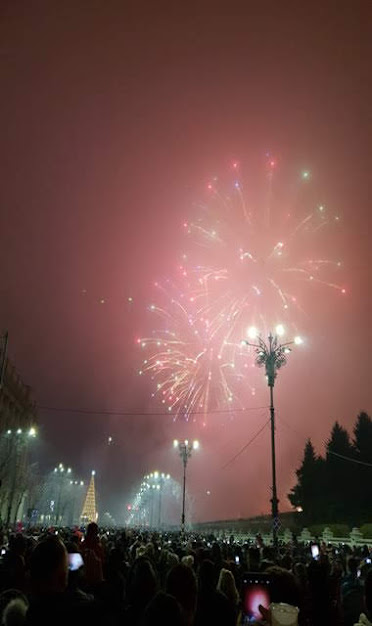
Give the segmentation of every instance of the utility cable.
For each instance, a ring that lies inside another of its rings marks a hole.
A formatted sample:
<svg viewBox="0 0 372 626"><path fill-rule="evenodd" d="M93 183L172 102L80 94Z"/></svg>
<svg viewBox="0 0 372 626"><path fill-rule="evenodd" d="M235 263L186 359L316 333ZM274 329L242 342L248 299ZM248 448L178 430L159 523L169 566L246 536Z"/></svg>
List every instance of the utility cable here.
<svg viewBox="0 0 372 626"><path fill-rule="evenodd" d="M364 466L371 467L372 467L372 463L364 462L354 458L345 456L338 453L334 452L328 450L327 453L340 458L347 461L359 464Z"/></svg>
<svg viewBox="0 0 372 626"><path fill-rule="evenodd" d="M264 424L248 442L248 443L243 446L239 452L222 467L222 469L225 469L230 465L248 448L263 431L270 422L270 417Z"/></svg>
<svg viewBox="0 0 372 626"><path fill-rule="evenodd" d="M223 414L232 414L237 412L254 411L268 408L267 406L253 407L249 407L237 409L198 411L192 411L184 414L180 414L169 412L152 412L130 411L100 410L95 410L72 408L55 407L42 405L38 405L37 409L44 411L62 412L69 413L95 415L128 416L129 417L141 416L146 417L159 416L182 417L185 415L189 416L194 415Z"/></svg>
<svg viewBox="0 0 372 626"><path fill-rule="evenodd" d="M327 449L327 442L323 442L326 449L326 454L329 454L350 462L354 463L368 467L372 467L372 463L370 463L353 458L328 450ZM301 436L305 436L297 430L291 426L284 420L281 418L279 418L279 421L296 434Z"/></svg>

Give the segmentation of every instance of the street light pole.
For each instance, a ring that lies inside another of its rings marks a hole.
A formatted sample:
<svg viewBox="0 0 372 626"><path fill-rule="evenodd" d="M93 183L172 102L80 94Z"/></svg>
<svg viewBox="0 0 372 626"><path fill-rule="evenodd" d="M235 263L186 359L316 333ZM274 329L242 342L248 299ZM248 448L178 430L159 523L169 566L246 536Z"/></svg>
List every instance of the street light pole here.
<svg viewBox="0 0 372 626"><path fill-rule="evenodd" d="M2 389L3 385L7 359L8 335L8 331L6 331L3 336L2 338L3 342L0 367L0 390Z"/></svg>
<svg viewBox="0 0 372 626"><path fill-rule="evenodd" d="M273 532L273 542L275 554L277 553L278 545L278 536L277 536L280 524L279 519L279 500L277 496L276 469L275 435L275 414L273 394L274 383L272 384L268 383L270 390L270 414L271 436L272 473L272 500L271 498L272 506Z"/></svg>
<svg viewBox="0 0 372 626"><path fill-rule="evenodd" d="M61 523L65 506L64 504L62 511L61 510L62 492L65 485L65 476L67 474L71 474L71 468L67 468L66 473L65 472L65 468L61 462L58 467L54 469L54 473L56 473L59 477L59 483L58 496L56 510L55 519L55 523L58 527Z"/></svg>
<svg viewBox="0 0 372 626"><path fill-rule="evenodd" d="M162 478L160 482L159 495L159 500L158 505L159 503L158 510L158 528L160 532L162 521L161 515L162 499L162 493L164 481Z"/></svg>
<svg viewBox="0 0 372 626"><path fill-rule="evenodd" d="M183 466L183 481L182 504L181 529L182 536L185 532L185 506L186 484L186 473L187 465L188 461L192 454L192 450L196 450L199 446L199 442L195 440L192 443L187 440L182 441L174 440L173 444L175 448L178 448L180 456L182 460Z"/></svg>
<svg viewBox="0 0 372 626"><path fill-rule="evenodd" d="M14 502L17 490L17 482L19 487L21 467L21 461L25 462L25 454L27 451L27 443L29 438L34 438L36 435L36 429L32 427L25 431L20 428L16 430L8 429L6 434L9 438L10 444L10 448L9 457L7 465L11 468L10 477L11 475L10 489L8 495L8 501L6 519L6 527L8 528L11 522L12 511L14 508ZM16 518L19 507L20 506L16 504L14 512L14 518Z"/></svg>
<svg viewBox="0 0 372 626"><path fill-rule="evenodd" d="M164 485L166 480L170 479L170 475L168 474L161 473L159 480L159 498L158 519L158 528L161 529L162 523L162 498Z"/></svg>
<svg viewBox="0 0 372 626"><path fill-rule="evenodd" d="M255 328L249 329L248 334L252 339L256 338L259 343L254 343L244 340L244 344L254 347L256 355L256 365L260 367L265 367L265 372L270 392L270 415L271 437L272 484L272 496L271 500L272 520L273 524L272 531L275 556L278 554L278 531L280 526L279 515L279 500L277 496L276 464L275 441L275 419L274 396L273 392L278 370L287 363L287 356L291 350L289 347L292 343L301 344L303 340L299 337L295 337L293 341L282 344L280 342L279 337L284 334L284 329L282 325L276 327L276 335L269 334L267 343L259 336Z"/></svg>
<svg viewBox="0 0 372 626"><path fill-rule="evenodd" d="M183 488L182 503L182 507L181 528L181 532L184 533L185 529L185 505L186 483L186 472L188 457L185 455L183 455Z"/></svg>

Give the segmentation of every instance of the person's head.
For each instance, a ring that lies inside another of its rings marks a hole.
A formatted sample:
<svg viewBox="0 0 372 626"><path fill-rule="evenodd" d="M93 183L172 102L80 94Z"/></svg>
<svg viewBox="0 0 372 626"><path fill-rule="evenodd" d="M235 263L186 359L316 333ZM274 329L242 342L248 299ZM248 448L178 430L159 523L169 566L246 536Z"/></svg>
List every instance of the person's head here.
<svg viewBox="0 0 372 626"><path fill-rule="evenodd" d="M342 578L345 572L344 571L344 567L342 561L339 559L335 559L332 563L332 575L336 578Z"/></svg>
<svg viewBox="0 0 372 626"><path fill-rule="evenodd" d="M152 542L148 542L146 546L145 545L144 556L147 557L149 560L154 561L155 559L155 547L153 543Z"/></svg>
<svg viewBox="0 0 372 626"><path fill-rule="evenodd" d="M250 571L255 572L255 571L259 571L260 567L260 552L259 548L253 546L249 548L248 553L248 567ZM264 552L264 557L265 555L265 550Z"/></svg>
<svg viewBox="0 0 372 626"><path fill-rule="evenodd" d="M17 589L9 589L0 593L0 623L5 626L19 626L24 625L29 604L25 595Z"/></svg>
<svg viewBox="0 0 372 626"><path fill-rule="evenodd" d="M290 572L278 566L272 566L267 569L265 573L270 574L271 582L271 598L272 602L280 602L290 604L294 606L299 606L300 602L300 591L295 579L294 575Z"/></svg>
<svg viewBox="0 0 372 626"><path fill-rule="evenodd" d="M372 617L372 569L370 569L367 574L366 576L365 583L365 602L367 610L369 615L369 619L371 619Z"/></svg>
<svg viewBox="0 0 372 626"><path fill-rule="evenodd" d="M75 546L75 548L78 548L80 552L81 542L81 537L77 534L75 533L71 535L70 539L70 543L73 543Z"/></svg>
<svg viewBox="0 0 372 626"><path fill-rule="evenodd" d="M123 554L121 550L117 547L113 547L110 551L108 555L108 567L109 567L111 571L119 571L123 568L124 562Z"/></svg>
<svg viewBox="0 0 372 626"><path fill-rule="evenodd" d="M173 596L159 591L150 602L145 610L142 622L142 626L152 626L155 624L160 624L163 626L184 626L185 623L183 619L180 605Z"/></svg>
<svg viewBox="0 0 372 626"><path fill-rule="evenodd" d="M352 575L356 576L359 564L359 559L356 558L356 557L350 556L347 562L347 566L348 570Z"/></svg>
<svg viewBox="0 0 372 626"><path fill-rule="evenodd" d="M234 577L231 571L227 569L222 568L219 575L219 579L217 585L217 589L226 595L226 596L234 606L239 603L239 595L236 586Z"/></svg>
<svg viewBox="0 0 372 626"><path fill-rule="evenodd" d="M31 555L30 564L30 573L31 583L35 591L42 593L49 593L62 592L67 588L68 574L68 560L67 551L62 541L55 536L50 536L36 545Z"/></svg>
<svg viewBox="0 0 372 626"><path fill-rule="evenodd" d="M86 533L86 537L90 539L96 539L98 536L98 525L94 522L92 522L88 524Z"/></svg>
<svg viewBox="0 0 372 626"><path fill-rule="evenodd" d="M216 542L213 542L211 549L211 557L214 563L220 563L221 561L221 548L219 544L215 541Z"/></svg>
<svg viewBox="0 0 372 626"><path fill-rule="evenodd" d="M15 589L9 589L0 594L0 621L3 626L21 626L25 624L27 611L29 604L27 598L19 591Z"/></svg>
<svg viewBox="0 0 372 626"><path fill-rule="evenodd" d="M153 598L157 590L157 578L152 564L146 557L139 557L134 562L128 577L128 595L130 603L135 606L139 606L143 607L147 605L149 601Z"/></svg>
<svg viewBox="0 0 372 626"><path fill-rule="evenodd" d="M307 580L307 574L306 565L299 561L294 564L293 568L293 572L295 576L301 583L302 584L306 584Z"/></svg>
<svg viewBox="0 0 372 626"><path fill-rule="evenodd" d="M173 552L167 549L166 554L166 566L168 570L175 566L179 563L179 559L178 555Z"/></svg>
<svg viewBox="0 0 372 626"><path fill-rule="evenodd" d="M181 562L192 569L194 566L194 557L192 554L188 554L183 556Z"/></svg>
<svg viewBox="0 0 372 626"><path fill-rule="evenodd" d="M16 533L18 534L12 535L10 536L9 541L9 552L11 552L20 555L24 555L26 551L26 547L27 545L26 538L20 533Z"/></svg>
<svg viewBox="0 0 372 626"><path fill-rule="evenodd" d="M196 578L193 570L188 566L182 563L179 563L172 568L168 573L166 581L166 591L177 599L182 608L186 623L192 625L196 609L197 591L197 587Z"/></svg>
<svg viewBox="0 0 372 626"><path fill-rule="evenodd" d="M213 591L216 589L217 579L215 567L214 563L208 559L204 559L200 565L198 573L199 591L203 593Z"/></svg>

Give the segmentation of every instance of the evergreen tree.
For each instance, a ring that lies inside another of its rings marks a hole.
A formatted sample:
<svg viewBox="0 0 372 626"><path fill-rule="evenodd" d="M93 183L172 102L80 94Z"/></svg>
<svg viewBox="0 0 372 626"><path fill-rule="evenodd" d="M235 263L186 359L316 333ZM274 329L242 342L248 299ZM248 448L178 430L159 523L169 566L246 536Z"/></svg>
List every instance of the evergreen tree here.
<svg viewBox="0 0 372 626"><path fill-rule="evenodd" d="M355 464L351 461L355 456L355 450L350 440L348 432L342 427L336 421L331 432L331 436L326 445L326 482L324 486L327 493L328 503L329 519L333 521L338 521L351 520L355 518L357 508L354 496L355 480Z"/></svg>
<svg viewBox="0 0 372 626"><path fill-rule="evenodd" d="M353 470L355 484L353 497L355 504L355 509L358 519L358 523L361 524L369 521L371 513L372 491L372 467L359 463L355 463ZM354 436L353 444L355 453L356 460L363 463L372 464L372 421L366 412L361 412L358 416L353 430Z"/></svg>
<svg viewBox="0 0 372 626"><path fill-rule="evenodd" d="M358 456L358 459L368 463L372 463L372 421L368 414L362 411L358 416L353 432L354 434L354 439L353 444Z"/></svg>
<svg viewBox="0 0 372 626"><path fill-rule="evenodd" d="M300 468L296 470L297 483L288 495L289 500L294 507L302 507L305 519L311 521L321 519L323 498L321 496L321 487L323 482L324 470L324 460L316 455L312 442L308 439L305 446L303 460Z"/></svg>
<svg viewBox="0 0 372 626"><path fill-rule="evenodd" d="M358 416L353 431L353 440L351 441L348 432L336 420L326 445L326 459L317 456L310 439L306 442L302 464L296 472L297 482L288 495L289 500L294 507L302 507L305 523L318 522L329 523L333 521L346 522L358 526L370 521L372 496L372 419L367 413L361 412Z"/></svg>

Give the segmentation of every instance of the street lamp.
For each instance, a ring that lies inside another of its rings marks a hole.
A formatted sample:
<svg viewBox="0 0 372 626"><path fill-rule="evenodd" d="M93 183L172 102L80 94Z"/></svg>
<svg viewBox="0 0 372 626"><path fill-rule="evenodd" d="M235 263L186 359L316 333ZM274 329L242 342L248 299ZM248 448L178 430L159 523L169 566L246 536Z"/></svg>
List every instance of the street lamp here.
<svg viewBox="0 0 372 626"><path fill-rule="evenodd" d="M70 480L70 484L72 495L71 499L71 503L70 518L71 526L76 523L77 516L76 513L76 509L77 509L76 505L78 498L80 501L80 496L82 495L82 491L80 488L84 486L84 481L80 480Z"/></svg>
<svg viewBox="0 0 372 626"><path fill-rule="evenodd" d="M160 477L159 478L160 486L159 495L159 499L158 520L158 525L159 529L161 528L162 524L162 498L164 485L166 481L170 479L170 474L161 473Z"/></svg>
<svg viewBox="0 0 372 626"><path fill-rule="evenodd" d="M158 471L154 471L144 477L145 481L141 485L140 495L142 495L145 490L148 492L149 520L150 528L155 526L155 517L156 499L158 503L157 512L157 527L160 528L161 524L162 498L162 494L165 482L170 479L170 474L161 473Z"/></svg>
<svg viewBox="0 0 372 626"><path fill-rule="evenodd" d="M21 428L13 429L7 429L6 433L7 439L7 453L5 459L5 465L7 468L10 479L10 486L8 494L8 499L6 519L6 525L9 527L16 494L22 487L21 483L23 482L22 475L22 470L25 466L28 449L28 440L36 437L37 432L35 427L30 427L27 431ZM16 517L21 502L15 504L14 516Z"/></svg>
<svg viewBox="0 0 372 626"><path fill-rule="evenodd" d="M67 484L66 475L70 475L72 471L70 467L66 469L61 462L58 467L54 468L54 473L59 473L59 483L57 503L56 507L55 522L56 525L60 524L62 520L64 512L65 507L65 503L63 503L63 507L61 507L62 497L62 493Z"/></svg>
<svg viewBox="0 0 372 626"><path fill-rule="evenodd" d="M182 460L183 466L183 485L182 506L181 529L181 533L184 534L185 530L185 504L186 482L186 470L188 461L192 454L192 450L197 450L199 447L199 442L196 440L190 442L187 440L182 441L174 440L173 444L174 448L178 448L180 456Z"/></svg>
<svg viewBox="0 0 372 626"><path fill-rule="evenodd" d="M155 488L159 494L158 499L158 521L157 525L160 530L161 525L161 521L162 499L162 495L164 484L170 477L170 474L160 473L156 471L149 475L150 479L156 483L152 485L153 490ZM153 513L152 516L153 518Z"/></svg>
<svg viewBox="0 0 372 626"><path fill-rule="evenodd" d="M269 333L267 344L262 338L255 327L248 328L248 335L249 339L256 340L257 344L243 339L243 343L253 347L256 354L255 362L258 367L265 367L265 371L268 385L270 389L270 407L271 441L272 473L272 496L271 500L272 506L273 532L273 543L275 554L277 556L278 546L278 531L280 526L276 479L275 433L275 414L273 392L277 371L287 363L287 356L291 351L290 345L293 344L299 345L303 343L302 339L298 336L292 341L281 344L279 338L285 334L285 330L283 324L276 325L275 334Z"/></svg>
<svg viewBox="0 0 372 626"><path fill-rule="evenodd" d="M141 525L142 521L146 526L146 522L150 527L154 527L155 511L158 501L157 516L157 526L161 528L162 497L164 485L170 478L170 474L160 473L158 470L144 476L139 489L133 500L133 504L129 510L131 511L127 523L129 525L133 519L137 518L137 524Z"/></svg>
<svg viewBox="0 0 372 626"><path fill-rule="evenodd" d="M3 386L5 373L6 369L7 359L8 337L8 331L6 331L3 336L0 337L0 339L2 339L3 344L0 353L1 357L0 364L0 390L1 390Z"/></svg>

